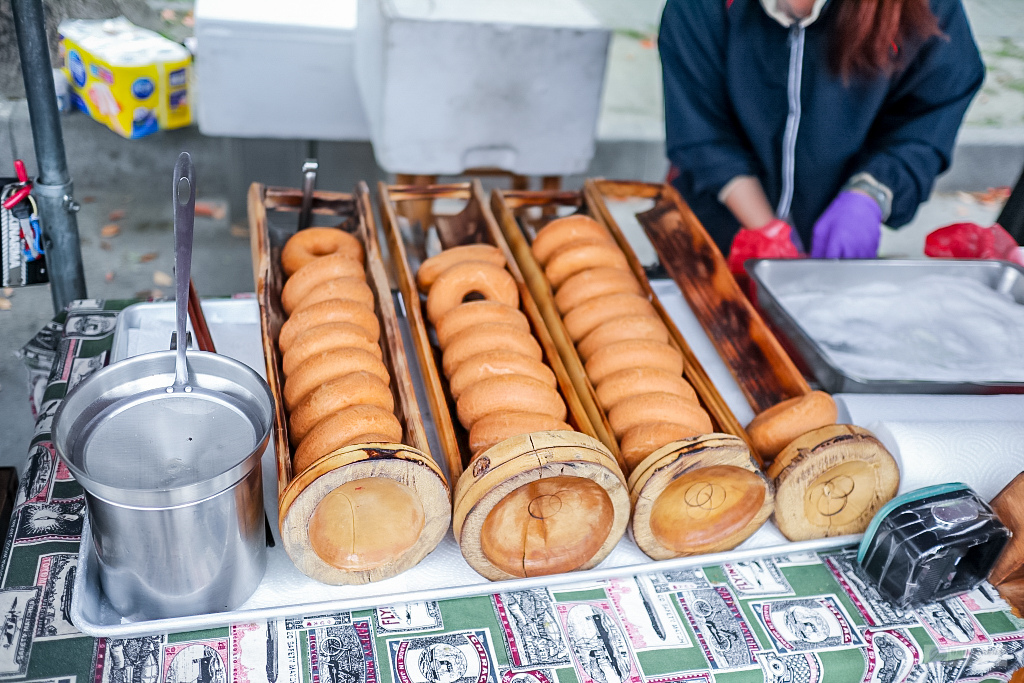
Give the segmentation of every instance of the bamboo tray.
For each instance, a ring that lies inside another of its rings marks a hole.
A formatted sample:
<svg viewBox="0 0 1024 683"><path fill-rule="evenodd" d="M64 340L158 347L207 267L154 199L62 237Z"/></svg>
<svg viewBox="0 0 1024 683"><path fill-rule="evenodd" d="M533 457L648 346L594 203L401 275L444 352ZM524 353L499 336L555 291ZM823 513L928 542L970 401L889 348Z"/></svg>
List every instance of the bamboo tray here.
<svg viewBox="0 0 1024 683"><path fill-rule="evenodd" d="M383 359L390 375L396 416L403 427L402 443L349 446L318 460L297 476L292 470L292 451L288 434L288 421L282 397L284 378L276 341L285 318L280 298L284 280L280 260L281 246L295 231L294 217L302 202L300 190L268 188L254 182L249 191L249 213L253 264L268 382L275 397L275 437L280 529L284 545L295 566L313 578L326 583L365 583L403 572L423 559L444 536L450 522L449 489L439 466L429 457L430 450L402 340L399 325L381 255L367 185L360 183L354 195L316 191L313 201L314 222L327 222L355 235L364 246L366 279L375 296L375 312L380 322ZM333 493L346 483L367 477L386 477L415 492L426 521L418 539L396 560L365 570L342 571L320 557L325 541L313 535L318 506L328 500L322 515L329 515Z"/></svg>
<svg viewBox="0 0 1024 683"><path fill-rule="evenodd" d="M612 550L625 529L630 514L625 477L611 457L601 451L596 432L582 404L520 270L488 208L480 182L418 187L380 185L380 210L438 434L455 489L454 532L469 563L493 580L516 578L511 560L504 562L484 549L488 547L481 534L492 534L484 521L493 509L507 501L521 486L552 486L539 480L553 477L561 462L573 462L578 476L570 477L571 486L584 486L582 479L594 480L607 495L592 492L608 510L610 528L603 542L582 552L589 558L579 569L591 569ZM471 458L466 431L452 417L456 407L446 381L442 379L440 347L431 339L414 273L426 256L426 243L431 225L435 228L437 241L442 248L483 243L500 248L519 293L520 307L530 324L532 334L539 342L545 362L555 374L558 391L567 407L567 422L578 432L536 433L524 439L509 439L478 455L470 471L463 473ZM461 206L457 213L437 215L432 208L440 200Z"/></svg>

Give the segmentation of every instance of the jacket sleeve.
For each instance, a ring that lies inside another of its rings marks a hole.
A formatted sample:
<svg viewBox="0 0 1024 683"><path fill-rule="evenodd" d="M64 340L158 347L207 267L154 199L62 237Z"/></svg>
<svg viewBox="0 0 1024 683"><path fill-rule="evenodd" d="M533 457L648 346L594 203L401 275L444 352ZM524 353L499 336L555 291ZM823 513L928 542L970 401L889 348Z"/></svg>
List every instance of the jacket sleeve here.
<svg viewBox="0 0 1024 683"><path fill-rule="evenodd" d="M662 18L659 39L659 48L662 64L665 102L666 146L669 159L679 170L683 180L695 194L717 195L730 180L740 175L756 175L756 161L749 151L730 103L725 81L726 47L726 0L668 0Z"/></svg>
<svg viewBox="0 0 1024 683"><path fill-rule="evenodd" d="M885 104L874 122L863 151L856 161L850 176L865 171L893 192L892 209L886 223L893 227L902 226L912 219L919 205L929 197L936 176L949 167L956 135L967 108L983 81L984 67L960 0L933 4L944 36L930 38L923 45L910 64L892 84Z"/></svg>

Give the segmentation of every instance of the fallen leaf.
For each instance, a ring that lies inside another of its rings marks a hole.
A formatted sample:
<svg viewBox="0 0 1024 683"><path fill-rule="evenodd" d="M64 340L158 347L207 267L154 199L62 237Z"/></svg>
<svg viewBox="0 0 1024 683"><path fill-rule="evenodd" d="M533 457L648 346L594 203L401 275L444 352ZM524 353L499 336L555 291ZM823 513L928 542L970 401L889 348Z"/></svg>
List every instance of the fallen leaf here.
<svg viewBox="0 0 1024 683"><path fill-rule="evenodd" d="M193 16L190 12L180 20L183 26L190 28L194 27L194 20Z"/></svg>
<svg viewBox="0 0 1024 683"><path fill-rule="evenodd" d="M100 244L100 248L104 250L108 250L108 251L112 249L112 246L110 242L101 239Z"/></svg>
<svg viewBox="0 0 1024 683"><path fill-rule="evenodd" d="M101 235L104 237L115 237L120 233L120 229L118 225L112 223L104 226L101 230Z"/></svg>
<svg viewBox="0 0 1024 683"><path fill-rule="evenodd" d="M12 302L6 298L0 297L0 310L11 310L12 306Z"/></svg>
<svg viewBox="0 0 1024 683"><path fill-rule="evenodd" d="M137 299L147 300L152 299L158 299L163 297L163 291L155 288L153 289L141 290L136 292L134 296Z"/></svg>
<svg viewBox="0 0 1024 683"><path fill-rule="evenodd" d="M96 198L93 196L86 196L82 198L81 198L80 202L83 204L91 204L96 202Z"/></svg>
<svg viewBox="0 0 1024 683"><path fill-rule="evenodd" d="M7 287L3 289L3 295L8 298L14 295L14 288L10 287Z"/></svg>
<svg viewBox="0 0 1024 683"><path fill-rule="evenodd" d="M174 281L172 277L166 273L158 270L153 272L153 282L157 285L169 287L173 285Z"/></svg>
<svg viewBox="0 0 1024 683"><path fill-rule="evenodd" d="M149 252L141 255L139 258L139 263L146 263L154 260L160 255L156 252Z"/></svg>
<svg viewBox="0 0 1024 683"><path fill-rule="evenodd" d="M203 201L197 201L195 207L195 215L199 217L208 217L217 220L223 220L226 216L227 211L225 205L219 202Z"/></svg>
<svg viewBox="0 0 1024 683"><path fill-rule="evenodd" d="M118 210L111 211L108 217L109 221L116 221L121 220L124 216L126 212L122 209L116 209Z"/></svg>
<svg viewBox="0 0 1024 683"><path fill-rule="evenodd" d="M161 289L155 288L150 291L152 299L160 299L164 297L164 293Z"/></svg>
<svg viewBox="0 0 1024 683"><path fill-rule="evenodd" d="M115 275L114 271L108 271L105 275L105 281L109 283L113 281L115 277Z"/></svg>
<svg viewBox="0 0 1024 683"><path fill-rule="evenodd" d="M168 8L166 8L161 11L161 18L166 21L173 21L176 16L175 10Z"/></svg>
<svg viewBox="0 0 1024 683"><path fill-rule="evenodd" d="M233 237L242 238L248 238L250 234L249 227L244 225L232 224L230 228L230 233Z"/></svg>

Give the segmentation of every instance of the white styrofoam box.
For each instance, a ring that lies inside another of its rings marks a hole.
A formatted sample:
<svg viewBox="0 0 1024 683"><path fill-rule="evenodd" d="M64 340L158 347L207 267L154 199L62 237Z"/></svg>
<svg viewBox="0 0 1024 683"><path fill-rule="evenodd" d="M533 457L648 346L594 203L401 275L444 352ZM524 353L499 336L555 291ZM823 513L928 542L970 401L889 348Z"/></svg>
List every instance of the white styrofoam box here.
<svg viewBox="0 0 1024 683"><path fill-rule="evenodd" d="M195 32L198 48L196 63L198 122L201 132L211 135L327 140L368 140L369 129L355 80L353 64L356 17L356 0L233 0L197 0L195 10Z"/></svg>
<svg viewBox="0 0 1024 683"><path fill-rule="evenodd" d="M369 122L376 160L381 167L394 173L455 174L474 168L497 168L527 175L562 175L584 173L593 155L610 32L577 0L359 0L355 58L357 79Z"/></svg>

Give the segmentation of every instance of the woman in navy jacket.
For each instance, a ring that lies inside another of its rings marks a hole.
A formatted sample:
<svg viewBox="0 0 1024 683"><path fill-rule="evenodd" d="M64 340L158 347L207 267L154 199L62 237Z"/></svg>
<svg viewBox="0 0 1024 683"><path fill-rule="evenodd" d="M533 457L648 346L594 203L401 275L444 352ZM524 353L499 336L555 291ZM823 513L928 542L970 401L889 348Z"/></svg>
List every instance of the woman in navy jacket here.
<svg viewBox="0 0 1024 683"><path fill-rule="evenodd" d="M983 82L984 68L960 0L667 0L658 41L663 65L668 157L678 172L673 182L722 249L743 257L795 255L809 244L812 257L876 257L882 221L895 228L906 224L930 193L935 177L949 166L955 135L969 103Z"/></svg>

